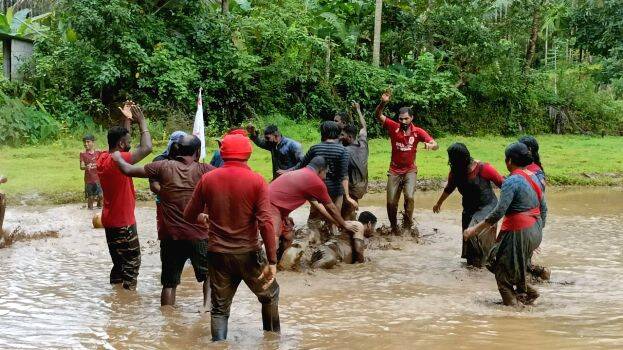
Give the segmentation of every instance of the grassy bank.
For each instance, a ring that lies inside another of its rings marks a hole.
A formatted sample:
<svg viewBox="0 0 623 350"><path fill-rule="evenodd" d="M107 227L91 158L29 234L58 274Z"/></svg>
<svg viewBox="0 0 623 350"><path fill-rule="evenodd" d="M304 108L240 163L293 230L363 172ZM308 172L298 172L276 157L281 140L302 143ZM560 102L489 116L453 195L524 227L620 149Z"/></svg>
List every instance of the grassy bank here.
<svg viewBox="0 0 623 350"><path fill-rule="evenodd" d="M6 147L0 148L0 175L9 176L9 182L0 187L12 199L20 199L29 202L48 202L61 203L82 201L83 173L79 168L78 154L82 149L81 140L65 139L46 145L12 148ZM538 137L541 147L541 157L551 185L623 185L623 137L599 137L543 135ZM438 152L422 151L418 152L419 179L443 180L448 173L447 156L445 150L452 142L459 141L466 144L475 158L492 163L501 173L505 173L503 152L505 147L515 139L495 136L479 137L449 136L437 139L441 148ZM390 153L389 141L385 139L375 139L370 141L369 176L372 181L384 181L389 163ZM303 125L297 125L289 121L280 121L285 134L301 140L306 150L319 137L316 129ZM250 161L251 167L262 174L268 179L271 173L270 153L256 148ZM146 180L135 180L138 191L146 191L148 187ZM163 141L157 141L153 156L164 148ZM216 145L212 140L207 148L210 156ZM104 138L100 137L98 147L103 147Z"/></svg>

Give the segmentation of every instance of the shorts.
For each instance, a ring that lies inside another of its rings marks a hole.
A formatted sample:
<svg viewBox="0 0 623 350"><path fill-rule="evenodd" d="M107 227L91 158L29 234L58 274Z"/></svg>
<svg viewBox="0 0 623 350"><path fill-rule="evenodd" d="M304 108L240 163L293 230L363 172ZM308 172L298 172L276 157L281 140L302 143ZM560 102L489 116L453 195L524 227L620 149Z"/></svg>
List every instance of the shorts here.
<svg viewBox="0 0 623 350"><path fill-rule="evenodd" d="M208 263L208 239L188 240L179 240L165 239L160 241L160 254L162 265L161 282L164 288L170 288L175 287L180 284L181 275L186 262L189 258L192 264L197 282L204 282L209 274Z"/></svg>
<svg viewBox="0 0 623 350"><path fill-rule="evenodd" d="M86 184L85 185L85 198L94 197L101 197L102 195L102 191L101 187L99 183L88 183Z"/></svg>

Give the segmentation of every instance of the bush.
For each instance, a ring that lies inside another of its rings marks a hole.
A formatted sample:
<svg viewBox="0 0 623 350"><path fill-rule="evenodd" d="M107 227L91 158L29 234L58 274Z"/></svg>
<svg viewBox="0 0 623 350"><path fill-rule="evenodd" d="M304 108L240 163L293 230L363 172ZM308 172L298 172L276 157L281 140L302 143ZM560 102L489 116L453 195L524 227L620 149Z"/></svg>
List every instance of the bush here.
<svg viewBox="0 0 623 350"><path fill-rule="evenodd" d="M11 98L3 94L0 97L0 144L13 146L36 143L42 141L52 140L57 137L60 131L60 127L59 123L46 113L25 105L19 99Z"/></svg>

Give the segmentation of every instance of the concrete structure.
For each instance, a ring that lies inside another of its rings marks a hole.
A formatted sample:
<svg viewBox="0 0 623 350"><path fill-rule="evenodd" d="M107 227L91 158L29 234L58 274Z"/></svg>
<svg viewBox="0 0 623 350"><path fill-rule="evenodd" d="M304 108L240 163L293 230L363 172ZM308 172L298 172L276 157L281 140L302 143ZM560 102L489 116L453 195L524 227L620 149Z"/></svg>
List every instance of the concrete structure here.
<svg viewBox="0 0 623 350"><path fill-rule="evenodd" d="M3 47L3 59L4 77L8 80L12 81L17 80L21 80L21 74L19 73L19 69L29 58L33 52L33 41L29 39L16 37L14 36L4 34L0 34L0 39L2 39Z"/></svg>

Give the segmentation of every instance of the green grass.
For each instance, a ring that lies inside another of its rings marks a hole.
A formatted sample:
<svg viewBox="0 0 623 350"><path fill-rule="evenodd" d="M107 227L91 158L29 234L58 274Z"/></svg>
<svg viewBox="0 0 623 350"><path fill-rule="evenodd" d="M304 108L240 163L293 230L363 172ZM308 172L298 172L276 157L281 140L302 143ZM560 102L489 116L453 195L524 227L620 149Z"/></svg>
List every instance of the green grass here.
<svg viewBox="0 0 623 350"><path fill-rule="evenodd" d="M4 147L0 148L0 175L8 176L9 182L0 187L11 198L24 200L28 202L48 202L61 203L82 201L83 181L83 173L79 168L78 154L82 151L82 142L76 139L64 139L49 144L16 148ZM542 135L537 137L540 143L542 160L551 185L623 185L623 137L596 137L578 136ZM422 150L418 152L417 161L420 179L444 179L448 172L446 148L453 142L460 141L467 145L474 158L489 162L502 173L506 172L503 153L506 146L516 139L496 136L476 137L449 136L437 139L441 150L434 152ZM370 142L369 176L371 180L385 180L390 157L390 147L388 139L375 139ZM306 149L319 139L317 128L310 124L298 124L281 117L269 120L280 125L284 135L300 140ZM269 152L255 148L249 165L268 179L271 175L271 164ZM138 179L134 181L138 191L145 191L149 188L146 180ZM147 159L151 159L164 148L165 144L162 140L155 142L154 153ZM208 146L208 159L217 145L211 140ZM98 147L102 148L103 142L99 141ZM261 126L267 121L258 121ZM98 140L106 140L102 136Z"/></svg>

